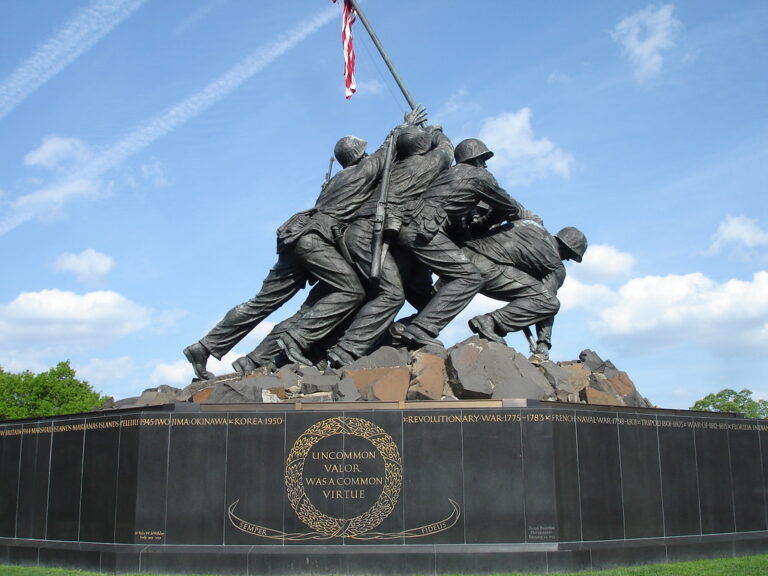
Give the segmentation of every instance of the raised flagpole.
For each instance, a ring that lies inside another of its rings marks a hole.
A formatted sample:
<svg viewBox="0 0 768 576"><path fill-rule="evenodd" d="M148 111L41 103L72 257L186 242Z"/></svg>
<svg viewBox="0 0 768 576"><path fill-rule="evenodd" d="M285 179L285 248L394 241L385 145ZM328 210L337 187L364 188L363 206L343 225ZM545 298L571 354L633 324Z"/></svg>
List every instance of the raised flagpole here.
<svg viewBox="0 0 768 576"><path fill-rule="evenodd" d="M354 9L379 52L394 78L397 84L411 109L415 109L417 105L407 89L393 64L384 48L363 12L360 9L357 0L345 0Z"/></svg>

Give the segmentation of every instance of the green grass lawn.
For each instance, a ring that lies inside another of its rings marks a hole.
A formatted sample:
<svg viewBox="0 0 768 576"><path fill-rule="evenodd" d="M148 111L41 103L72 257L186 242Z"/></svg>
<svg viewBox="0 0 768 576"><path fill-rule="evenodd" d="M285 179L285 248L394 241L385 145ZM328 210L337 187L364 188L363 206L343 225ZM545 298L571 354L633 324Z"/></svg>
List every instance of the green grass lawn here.
<svg viewBox="0 0 768 576"><path fill-rule="evenodd" d="M593 572L578 572L578 576L768 576L768 555L760 555L736 558L677 563L635 567ZM0 576L97 576L97 573L74 570L30 567L4 566L0 565ZM517 573L497 576L526 576Z"/></svg>

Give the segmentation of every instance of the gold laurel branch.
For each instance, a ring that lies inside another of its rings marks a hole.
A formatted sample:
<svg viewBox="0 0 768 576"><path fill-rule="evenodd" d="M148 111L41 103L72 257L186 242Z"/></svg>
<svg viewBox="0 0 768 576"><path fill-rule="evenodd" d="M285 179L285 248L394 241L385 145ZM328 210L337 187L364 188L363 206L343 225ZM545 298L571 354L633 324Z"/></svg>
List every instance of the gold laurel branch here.
<svg viewBox="0 0 768 576"><path fill-rule="evenodd" d="M357 540L390 540L402 538L412 538L429 536L452 528L458 521L461 515L461 509L458 503L450 499L448 499L453 509L449 516L442 520L416 528L394 533L370 532L354 535L348 535L346 536Z"/></svg>
<svg viewBox="0 0 768 576"><path fill-rule="evenodd" d="M390 435L381 428L369 421L363 419L350 417L334 417L316 423L308 428L295 442L288 456L285 469L285 482L288 501L301 521L328 539L335 537L351 537L365 533L379 525L392 511L397 503L402 485L402 464L397 447ZM385 484L381 494L372 507L362 514L349 519L332 517L323 513L313 505L306 493L302 482L305 459L315 444L321 440L336 435L348 435L361 437L369 441L384 460L385 470Z"/></svg>
<svg viewBox="0 0 768 576"><path fill-rule="evenodd" d="M242 519L235 515L234 511L240 500L237 500L228 507L228 518L230 522L235 528L253 536L260 536L268 539L298 541L315 539L320 540L326 540L333 537L316 532L306 533L288 533L272 529L249 522Z"/></svg>

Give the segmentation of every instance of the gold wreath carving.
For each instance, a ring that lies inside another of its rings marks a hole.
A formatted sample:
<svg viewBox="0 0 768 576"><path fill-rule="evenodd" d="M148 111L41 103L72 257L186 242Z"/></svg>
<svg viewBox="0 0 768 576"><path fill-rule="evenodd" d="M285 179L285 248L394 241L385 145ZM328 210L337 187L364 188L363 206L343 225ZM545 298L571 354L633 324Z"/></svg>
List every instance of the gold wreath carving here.
<svg viewBox="0 0 768 576"><path fill-rule="evenodd" d="M307 525L323 535L331 537L353 537L368 532L383 522L392 512L398 500L402 485L402 465L400 455L394 440L381 428L369 421L358 418L346 417L335 417L318 422L306 430L295 442L288 456L285 471L285 477L288 500L299 518ZM307 495L302 482L305 459L315 444L321 440L337 435L347 435L360 437L371 443L384 461L384 483L382 492L373 506L360 515L350 518L338 518L327 515L316 508Z"/></svg>

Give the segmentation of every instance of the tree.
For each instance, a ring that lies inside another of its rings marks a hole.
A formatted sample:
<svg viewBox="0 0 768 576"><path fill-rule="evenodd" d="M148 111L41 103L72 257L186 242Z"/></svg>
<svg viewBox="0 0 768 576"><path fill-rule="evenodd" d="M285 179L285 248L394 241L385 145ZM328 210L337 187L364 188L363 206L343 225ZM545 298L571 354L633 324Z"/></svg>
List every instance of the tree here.
<svg viewBox="0 0 768 576"><path fill-rule="evenodd" d="M710 394L697 401L690 409L695 410L721 412L736 412L743 413L746 417L751 418L768 419L768 401L764 400L753 400L751 390L745 389L738 392L731 389L725 389L717 393Z"/></svg>
<svg viewBox="0 0 768 576"><path fill-rule="evenodd" d="M74 369L70 366L69 361L59 363L48 371L37 374L27 371L16 374L7 372L0 368L0 419L14 419L86 412L103 405L105 398L99 395L86 381L78 380Z"/></svg>

